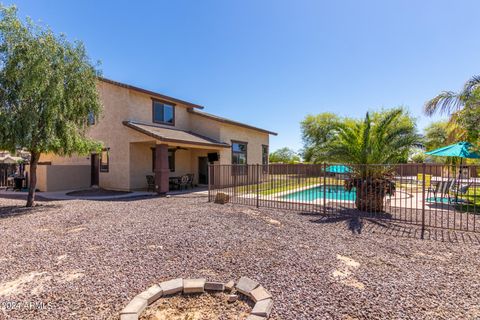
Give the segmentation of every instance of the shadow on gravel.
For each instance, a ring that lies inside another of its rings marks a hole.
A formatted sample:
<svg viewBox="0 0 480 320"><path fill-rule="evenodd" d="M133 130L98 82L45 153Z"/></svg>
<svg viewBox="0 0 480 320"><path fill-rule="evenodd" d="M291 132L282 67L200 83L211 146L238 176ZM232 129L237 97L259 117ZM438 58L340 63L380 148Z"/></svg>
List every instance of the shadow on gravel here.
<svg viewBox="0 0 480 320"><path fill-rule="evenodd" d="M305 212L299 213L302 215L319 217L320 218L311 220L312 223L325 224L331 223L332 224L344 222L348 230L355 234L365 233L386 235L396 237L415 239L422 240L422 234L421 226L412 224L402 223L392 219L391 215L386 213L382 214L376 213L374 218L371 214L349 209L347 210L340 210L330 214ZM480 238L478 234L471 232L435 228L424 229L423 236L423 240L429 240L454 243L475 244L480 244Z"/></svg>
<svg viewBox="0 0 480 320"><path fill-rule="evenodd" d="M372 214L364 212L359 211L351 208L327 208L327 212L332 212L330 213L313 213L303 212L300 214L304 215L321 216L317 219L311 220L311 222L316 223L323 224L344 222L347 227L352 233L357 234L361 234L364 227L364 221L372 219ZM392 219L391 215L387 213L375 213L375 219Z"/></svg>
<svg viewBox="0 0 480 320"><path fill-rule="evenodd" d="M17 206L4 206L0 207L0 219L3 219L13 217L30 214L37 214L37 213L49 211L55 208L59 208L60 206L61 205L48 204L44 204L38 205L37 203L37 205L33 207Z"/></svg>

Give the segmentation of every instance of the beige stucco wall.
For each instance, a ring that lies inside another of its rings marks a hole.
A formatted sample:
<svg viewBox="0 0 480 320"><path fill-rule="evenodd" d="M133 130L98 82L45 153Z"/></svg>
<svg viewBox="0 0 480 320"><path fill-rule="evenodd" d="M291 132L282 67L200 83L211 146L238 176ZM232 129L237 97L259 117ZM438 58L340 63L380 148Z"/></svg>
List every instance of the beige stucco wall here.
<svg viewBox="0 0 480 320"><path fill-rule="evenodd" d="M221 139L221 123L217 121L211 121L213 120L191 113L187 113L190 117L190 130L201 135L220 141Z"/></svg>
<svg viewBox="0 0 480 320"><path fill-rule="evenodd" d="M36 188L43 192L50 192L64 190L70 190L88 188L90 185L90 176L91 170L90 165L76 165L65 164L61 165L37 165L37 183ZM30 169L28 165L26 169L30 177Z"/></svg>
<svg viewBox="0 0 480 320"><path fill-rule="evenodd" d="M91 170L90 165L64 165L60 166L45 166L47 170L47 181L48 183L46 191L53 191L68 190L88 188L90 186L91 174L90 176Z"/></svg>
<svg viewBox="0 0 480 320"><path fill-rule="evenodd" d="M220 127L221 140L230 144L232 140L247 142L247 164L262 164L262 145L269 145L269 134L227 124L222 124ZM222 164L231 164L231 149L225 149L221 151L220 162Z"/></svg>
<svg viewBox="0 0 480 320"><path fill-rule="evenodd" d="M99 95L103 105L103 111L95 125L89 128L88 133L90 137L103 142L105 147L109 149L109 172L100 172L100 186L107 189L128 190L146 187L146 175L151 173L151 154L150 147L162 142L124 126L122 121L131 120L152 124L152 100L149 95L101 81L98 84ZM193 114L187 111L188 107L175 102L175 126L164 125L168 128L176 128L191 131L231 145L231 140L236 140L248 142L247 153L247 160L249 164L261 163L262 157L262 144L268 145L268 134L253 130L220 122ZM231 164L231 148L225 148L211 149L194 145L174 143L167 143L171 147L183 147L189 150L178 150L176 154L176 171L169 174L173 176L180 176L187 173L194 173L196 184L198 180L198 157L207 156L208 152L220 152L220 164ZM90 166L90 156L83 156L61 157L53 155L42 155L40 161L52 163L52 167L59 166ZM55 176L50 177L46 174L45 179L52 179L51 181L46 181L44 185L62 185ZM79 178L78 186L84 186L86 180ZM90 172L87 179L90 184Z"/></svg>

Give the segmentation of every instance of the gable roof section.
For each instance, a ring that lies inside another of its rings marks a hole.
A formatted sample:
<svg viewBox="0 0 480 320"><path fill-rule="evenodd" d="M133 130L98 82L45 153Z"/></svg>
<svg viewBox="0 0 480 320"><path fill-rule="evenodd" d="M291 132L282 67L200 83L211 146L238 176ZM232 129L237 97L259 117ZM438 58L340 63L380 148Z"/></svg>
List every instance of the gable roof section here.
<svg viewBox="0 0 480 320"><path fill-rule="evenodd" d="M269 134L277 136L278 134L275 132L256 127L246 124L218 116L204 112L200 112L200 111L190 108L186 110L193 114L207 118L224 123L225 123L245 128L250 129Z"/></svg>
<svg viewBox="0 0 480 320"><path fill-rule="evenodd" d="M155 92L127 84L101 77L98 77L99 80L110 84L118 86L149 95L154 98L158 98L159 99L164 100L175 103L182 104L186 105L187 107L192 108L203 109L204 107L203 106L192 103L182 100L178 99L168 96Z"/></svg>
<svg viewBox="0 0 480 320"><path fill-rule="evenodd" d="M161 127L157 126L144 124L131 121L124 121L123 124L128 127L139 132L164 142L182 143L198 145L210 147L216 147L229 148L231 145L191 132L177 129Z"/></svg>

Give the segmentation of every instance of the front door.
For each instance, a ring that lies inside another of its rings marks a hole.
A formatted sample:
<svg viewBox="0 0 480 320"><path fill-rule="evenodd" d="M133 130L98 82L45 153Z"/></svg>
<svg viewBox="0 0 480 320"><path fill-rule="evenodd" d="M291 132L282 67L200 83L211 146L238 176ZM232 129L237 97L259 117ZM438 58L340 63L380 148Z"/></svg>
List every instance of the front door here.
<svg viewBox="0 0 480 320"><path fill-rule="evenodd" d="M199 157L198 170L198 177L199 179L198 183L201 184L208 184L208 157Z"/></svg>
<svg viewBox="0 0 480 320"><path fill-rule="evenodd" d="M91 185L94 186L98 186L99 184L99 155L97 154L91 154Z"/></svg>

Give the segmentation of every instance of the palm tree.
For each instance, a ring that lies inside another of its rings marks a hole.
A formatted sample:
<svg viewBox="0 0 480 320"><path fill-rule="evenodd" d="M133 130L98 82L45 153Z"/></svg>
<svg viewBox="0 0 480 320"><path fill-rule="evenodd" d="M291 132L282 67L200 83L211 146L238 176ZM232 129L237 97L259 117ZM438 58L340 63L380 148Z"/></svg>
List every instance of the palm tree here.
<svg viewBox="0 0 480 320"><path fill-rule="evenodd" d="M444 91L425 103L424 110L425 114L431 116L436 113L445 114L450 115L449 125L452 136L454 136L456 140L471 140L468 138L477 137L478 133L476 120L473 124L469 123L467 118L472 118L470 112L476 114L480 108L480 99L479 95L480 83L480 76L475 76L468 80L460 92Z"/></svg>
<svg viewBox="0 0 480 320"><path fill-rule="evenodd" d="M477 104L480 103L473 93L478 88L480 88L480 76L475 76L468 80L465 84L463 88L460 92L444 91L439 94L435 97L428 101L425 105L424 110L426 114L430 116L438 112L445 114L454 114L462 109L466 104L471 103Z"/></svg>
<svg viewBox="0 0 480 320"><path fill-rule="evenodd" d="M413 121L408 117L402 109L398 108L385 112L375 114L372 118L368 112L363 121L353 121L340 122L337 129L338 133L324 148L325 157L335 162L351 164L352 172L352 177L345 182L345 187L349 190L356 188L356 206L359 210L371 212L383 212L383 204L385 195L394 188L391 178L395 168L394 164L406 162L410 148L416 144L419 140Z"/></svg>

